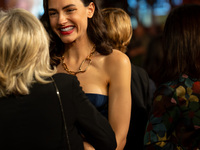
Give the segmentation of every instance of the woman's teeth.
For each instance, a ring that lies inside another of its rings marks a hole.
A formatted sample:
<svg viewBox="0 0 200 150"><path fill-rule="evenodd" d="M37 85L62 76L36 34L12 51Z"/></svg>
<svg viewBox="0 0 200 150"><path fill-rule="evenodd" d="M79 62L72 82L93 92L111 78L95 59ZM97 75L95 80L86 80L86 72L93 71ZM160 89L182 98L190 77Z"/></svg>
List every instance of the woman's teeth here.
<svg viewBox="0 0 200 150"><path fill-rule="evenodd" d="M61 31L65 31L64 32L72 30L74 27L68 27L66 28L62 28Z"/></svg>

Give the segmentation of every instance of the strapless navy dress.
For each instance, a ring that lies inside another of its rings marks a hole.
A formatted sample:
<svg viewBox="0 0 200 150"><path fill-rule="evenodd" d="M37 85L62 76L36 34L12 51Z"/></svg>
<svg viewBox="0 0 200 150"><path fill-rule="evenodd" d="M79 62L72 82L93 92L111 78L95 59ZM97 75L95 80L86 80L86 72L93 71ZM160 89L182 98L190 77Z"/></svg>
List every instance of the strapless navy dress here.
<svg viewBox="0 0 200 150"><path fill-rule="evenodd" d="M107 118L108 118L108 96L99 94L90 93L86 93L86 95L89 99L91 103L95 106L100 113Z"/></svg>

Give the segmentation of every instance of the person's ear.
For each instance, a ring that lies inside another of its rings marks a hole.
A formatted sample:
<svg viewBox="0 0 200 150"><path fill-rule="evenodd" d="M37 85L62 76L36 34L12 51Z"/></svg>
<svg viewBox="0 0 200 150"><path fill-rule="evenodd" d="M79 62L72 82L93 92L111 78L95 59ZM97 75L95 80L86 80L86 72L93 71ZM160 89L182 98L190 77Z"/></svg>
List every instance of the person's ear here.
<svg viewBox="0 0 200 150"><path fill-rule="evenodd" d="M87 14L88 18L92 18L94 14L95 10L95 5L92 1L87 7L88 11Z"/></svg>

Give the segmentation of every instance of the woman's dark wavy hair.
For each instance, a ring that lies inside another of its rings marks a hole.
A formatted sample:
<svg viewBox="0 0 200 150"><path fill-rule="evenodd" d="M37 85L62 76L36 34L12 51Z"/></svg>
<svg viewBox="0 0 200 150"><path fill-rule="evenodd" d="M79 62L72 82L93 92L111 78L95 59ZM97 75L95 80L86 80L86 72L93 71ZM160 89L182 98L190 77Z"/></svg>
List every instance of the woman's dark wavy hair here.
<svg viewBox="0 0 200 150"><path fill-rule="evenodd" d="M167 18L164 29L163 38L163 43L164 57L160 70L159 74L160 76L160 80L159 82L161 83L177 79L181 74L186 74L194 78L200 78L200 22L200 5L190 4L186 5L183 5L178 7L171 11Z"/></svg>
<svg viewBox="0 0 200 150"><path fill-rule="evenodd" d="M86 8L92 1L94 3L95 7L95 11L93 17L88 19L88 26L87 31L89 39L96 45L96 51L103 55L107 55L111 53L112 53L112 48L109 43L108 36L106 35L106 31L105 27L101 13L100 8L96 0L81 0ZM48 12L48 0L43 0L44 13L40 20L43 24L45 28L49 34L51 40L50 47L51 64L54 65L58 65L60 62L60 58L64 52L64 45L62 41L60 39L52 30L50 26L50 24Z"/></svg>

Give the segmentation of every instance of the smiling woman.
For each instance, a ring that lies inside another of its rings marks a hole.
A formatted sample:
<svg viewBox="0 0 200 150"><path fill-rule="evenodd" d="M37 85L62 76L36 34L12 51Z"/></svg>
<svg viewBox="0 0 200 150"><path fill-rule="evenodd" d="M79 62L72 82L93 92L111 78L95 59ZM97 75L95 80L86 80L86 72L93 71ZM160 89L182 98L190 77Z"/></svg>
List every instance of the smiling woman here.
<svg viewBox="0 0 200 150"><path fill-rule="evenodd" d="M123 149L126 142L126 138L129 126L130 119L131 105L130 78L131 80L131 67L129 59L125 54L117 50L114 50L108 43L108 39L99 6L95 0L61 0L57 1L53 0L43 0L44 6L44 14L41 19L51 38L50 54L51 56L51 64L57 66L57 71L69 74L76 75L84 91L95 106L109 121L116 135L117 145L117 149Z"/></svg>

